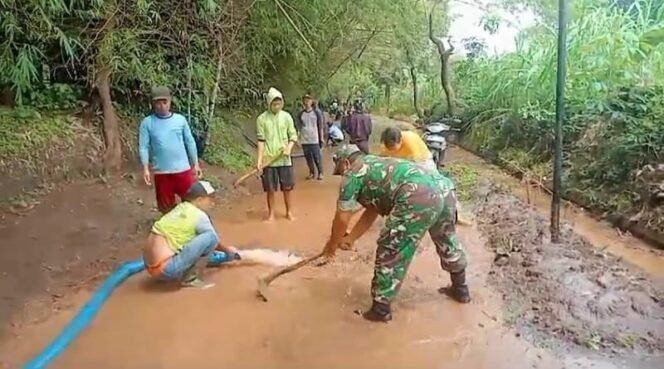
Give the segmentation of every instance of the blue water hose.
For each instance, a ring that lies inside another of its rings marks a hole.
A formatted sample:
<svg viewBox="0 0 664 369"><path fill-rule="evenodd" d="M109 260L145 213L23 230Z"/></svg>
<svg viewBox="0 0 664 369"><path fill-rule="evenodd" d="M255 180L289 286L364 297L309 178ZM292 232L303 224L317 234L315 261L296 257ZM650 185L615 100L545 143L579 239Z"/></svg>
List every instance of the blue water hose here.
<svg viewBox="0 0 664 369"><path fill-rule="evenodd" d="M51 343L31 361L24 366L24 369L41 369L45 368L56 358L63 353L66 348L74 341L89 324L105 302L116 288L131 276L145 269L143 259L137 259L122 264L111 274L97 290L92 297L83 307L73 319Z"/></svg>
<svg viewBox="0 0 664 369"><path fill-rule="evenodd" d="M23 369L41 369L45 368L55 359L62 354L67 347L74 341L91 322L106 301L117 287L125 281L131 276L144 270L145 266L142 258L126 262L119 266L105 281L97 290L90 300L89 300L72 320L52 342L40 353L32 360L25 365ZM215 251L208 256L208 266L213 267L218 266L222 263L239 259L238 255L232 255L219 251Z"/></svg>
<svg viewBox="0 0 664 369"><path fill-rule="evenodd" d="M236 260L240 260L239 254L229 254L224 252L216 250L208 255L208 260L207 267L216 267L223 263Z"/></svg>

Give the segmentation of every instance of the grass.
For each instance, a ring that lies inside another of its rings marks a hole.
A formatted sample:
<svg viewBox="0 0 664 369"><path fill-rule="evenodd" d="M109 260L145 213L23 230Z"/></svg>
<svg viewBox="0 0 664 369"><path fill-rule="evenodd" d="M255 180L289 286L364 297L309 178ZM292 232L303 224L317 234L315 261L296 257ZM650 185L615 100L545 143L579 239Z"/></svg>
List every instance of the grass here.
<svg viewBox="0 0 664 369"><path fill-rule="evenodd" d="M636 173L646 165L655 165L661 161L664 138L661 122L664 116L663 91L661 85L664 75L664 38L652 36L664 29L664 15L656 0L634 0L628 12L618 7L596 4L583 7L570 25L569 59L566 98L566 117L563 128L564 156L563 190L587 201L584 205L604 211L635 212L641 207L634 204L648 188L634 181ZM455 66L456 85L459 98L468 108L464 113L466 142L484 156L496 160L506 167L526 171L530 177L545 183L551 178L554 116L555 55L556 35L543 25L537 25L521 31L515 51L503 55L460 61Z"/></svg>
<svg viewBox="0 0 664 369"><path fill-rule="evenodd" d="M636 335L630 334L626 334L624 335L623 335L618 338L618 342L624 347L630 349L634 349L639 341L639 337Z"/></svg>
<svg viewBox="0 0 664 369"><path fill-rule="evenodd" d="M221 189L224 187L221 178L216 175L204 172L203 175L202 179L209 182L215 189Z"/></svg>
<svg viewBox="0 0 664 369"><path fill-rule="evenodd" d="M42 153L52 142L73 138L76 130L67 112L53 111L42 114L33 109L19 108L14 109L0 108L0 160L7 162L29 158L35 154ZM215 118L210 129L211 138L205 154L205 160L211 164L221 166L233 172L245 170L253 164L252 152L248 150L239 122L241 118L228 114ZM123 139L126 148L131 152L135 152L136 133L137 127L127 124L123 130Z"/></svg>
<svg viewBox="0 0 664 369"><path fill-rule="evenodd" d="M57 113L50 113L44 116L33 110L0 108L0 160L7 161L28 157L38 153L50 143L55 140L73 136L73 130L67 114L61 112Z"/></svg>
<svg viewBox="0 0 664 369"><path fill-rule="evenodd" d="M204 159L210 164L220 166L233 172L239 172L251 167L254 161L251 152L247 149L246 141L242 134L242 129L238 124L234 123L235 119L229 115L224 115L214 119L210 128L210 143L205 152Z"/></svg>
<svg viewBox="0 0 664 369"><path fill-rule="evenodd" d="M597 333L593 333L583 339L583 344L588 348L592 350L599 350L601 346L603 339L601 335Z"/></svg>
<svg viewBox="0 0 664 369"><path fill-rule="evenodd" d="M479 174L477 170L470 166L462 164L450 164L443 173L451 177L455 182L457 189L457 195L461 201L467 201L473 199L473 194L479 180Z"/></svg>

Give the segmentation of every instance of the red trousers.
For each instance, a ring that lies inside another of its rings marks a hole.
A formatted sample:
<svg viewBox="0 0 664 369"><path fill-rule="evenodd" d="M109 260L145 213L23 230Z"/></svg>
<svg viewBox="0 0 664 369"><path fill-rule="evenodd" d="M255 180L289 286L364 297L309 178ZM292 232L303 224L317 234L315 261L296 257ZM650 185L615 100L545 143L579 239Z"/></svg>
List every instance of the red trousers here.
<svg viewBox="0 0 664 369"><path fill-rule="evenodd" d="M164 214L176 206L176 195L182 199L193 184L195 183L196 179L195 175L192 169L186 171L177 173L155 174L154 179L155 189L158 208L160 212Z"/></svg>

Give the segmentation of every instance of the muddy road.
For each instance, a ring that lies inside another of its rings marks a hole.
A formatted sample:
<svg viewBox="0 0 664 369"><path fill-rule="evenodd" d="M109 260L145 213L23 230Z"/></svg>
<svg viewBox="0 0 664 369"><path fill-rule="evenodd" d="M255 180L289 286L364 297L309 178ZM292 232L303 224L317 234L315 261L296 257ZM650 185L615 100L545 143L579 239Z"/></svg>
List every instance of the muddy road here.
<svg viewBox="0 0 664 369"><path fill-rule="evenodd" d="M612 300L607 313L616 319L611 324L624 320L613 312L625 313L625 322L634 322L638 337L630 338L630 349L604 344L603 338L611 333L588 324L598 321L582 317L587 300L573 306L580 309L569 317L563 309L552 311L594 291L588 301L602 298L595 279L588 281L594 285L565 286L563 295L555 290L566 269L554 269L551 278L531 278L543 273L549 259L540 258L524 264L524 258L545 245L539 231L544 222L536 208L486 183L473 190L473 197L483 201L463 204L466 211L474 211L477 227L459 227L460 238L470 255L469 283L474 301L463 306L437 293L437 288L448 283L448 275L440 270L432 242L427 237L420 246L422 252L415 258L394 309L394 320L388 324L367 323L352 312L369 306L375 242L381 221L356 243L357 252L340 252L335 262L322 268L306 268L280 278L270 286L271 298L266 304L255 297L256 279L271 269L259 266L230 266L208 270L205 277L217 284L213 289L170 291L151 283L144 273L134 277L117 290L90 326L51 367L55 368L231 368L640 368L663 368L661 324L664 320L661 279L611 255L596 257L597 249L571 236L574 252L569 258L585 266L585 258L602 258L588 263L596 271L605 267L614 283L630 280L638 287L613 288L620 297L630 296L631 300ZM300 180L294 193L296 221L283 219L283 207L279 204L276 223L263 224L264 207L263 196L248 197L217 210L213 217L222 238L242 248L264 247L290 250L306 256L321 250L330 230L339 179L328 175L323 182ZM0 344L0 360L6 368L17 368L44 347L75 314L76 309L68 309L43 322L24 327L21 334ZM553 328L578 324L589 329L589 342L573 342L575 336L557 335ZM637 247L637 253L657 266L662 257ZM85 291L78 293L69 305L79 308L91 294ZM448 156L451 162L462 160L468 154L454 149ZM553 296L538 305L532 301L533 296ZM297 168L298 179L307 175L301 162ZM534 315L548 317L541 324L531 322ZM497 247L502 241L510 246L507 255ZM529 311L513 309L516 300ZM576 269L584 278L593 274ZM328 155L325 163L328 169L332 163ZM393 123L383 118L378 125ZM640 305L633 301L644 298ZM633 311L643 305L643 311Z"/></svg>

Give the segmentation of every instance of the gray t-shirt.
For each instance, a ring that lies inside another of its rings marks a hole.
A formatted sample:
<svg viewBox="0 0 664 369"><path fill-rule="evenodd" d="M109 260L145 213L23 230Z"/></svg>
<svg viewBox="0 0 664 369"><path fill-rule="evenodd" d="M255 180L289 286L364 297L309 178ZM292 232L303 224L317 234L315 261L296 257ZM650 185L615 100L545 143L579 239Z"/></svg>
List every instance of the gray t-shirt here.
<svg viewBox="0 0 664 369"><path fill-rule="evenodd" d="M302 126L300 134L300 142L303 144L319 144L319 133L318 129L317 116L316 112L313 110L309 112L304 111L301 115Z"/></svg>

